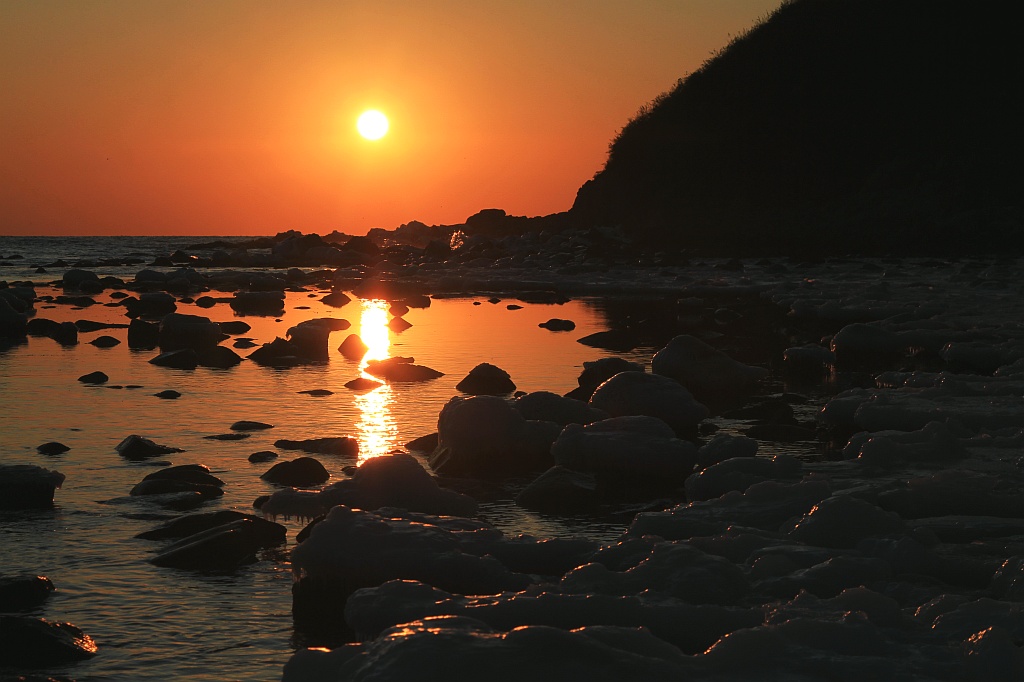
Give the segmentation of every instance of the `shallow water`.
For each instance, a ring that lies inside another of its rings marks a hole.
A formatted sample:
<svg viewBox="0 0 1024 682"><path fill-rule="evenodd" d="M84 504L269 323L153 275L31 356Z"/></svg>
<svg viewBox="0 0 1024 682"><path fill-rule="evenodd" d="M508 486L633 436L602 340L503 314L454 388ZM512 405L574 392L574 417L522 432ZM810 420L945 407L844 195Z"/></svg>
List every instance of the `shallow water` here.
<svg viewBox="0 0 1024 682"><path fill-rule="evenodd" d="M173 370L148 364L157 351L129 351L126 328L79 334L79 345L64 348L51 339L30 337L29 342L0 353L0 389L5 407L0 439L0 462L35 464L59 470L68 477L52 511L0 512L0 565L5 573L47 574L59 589L39 613L50 619L72 621L97 641L101 652L93 660L48 672L66 674L80 680L253 680L278 678L283 664L298 644L292 632L290 582L287 547L232 575L211 576L155 567L145 561L161 544L133 538L173 514L126 496L131 487L158 464L125 462L113 447L133 432L186 451L161 459L159 464L203 463L226 482L224 497L202 508L250 510L253 499L274 489L258 478L270 465L248 463L249 453L270 448L276 439L351 435L360 439L361 457L383 454L436 429L437 414L472 366L489 361L508 371L520 390L566 392L574 387L583 362L611 354L576 343L576 339L607 327L597 302L576 300L562 305L523 304L519 311L478 299L439 299L404 316L413 326L400 334L387 330L383 302L354 300L339 310L320 303L321 292L289 292L283 317L244 317L253 329L245 335L261 343L282 335L295 322L315 317L345 317L352 329L331 334L331 359L325 364L277 370L246 362L230 370ZM415 356L416 362L445 372L445 376L426 383L386 385L367 393L354 393L342 385L360 374L360 367L332 350L352 331L371 341L371 354ZM526 513L498 491L483 507L482 516L509 533L525 532L541 536L580 534L609 540L624 530L624 523L572 520ZM37 303L36 318L128 323L121 307L106 307L108 292L94 297L100 304L83 309ZM275 427L239 441L205 440L204 436L226 433L231 423L242 419L269 422ZM217 321L237 319L225 303L208 310L180 304L177 312L205 315ZM573 319L576 331L556 334L536 326L551 317ZM318 457L337 479L354 460L324 454ZM36 445L58 440L72 449L54 458L36 453ZM98 369L111 377L106 386L88 386L76 379ZM123 344L100 350L87 342L100 335L114 335ZM168 388L183 393L178 400L160 400L153 395ZM652 349L640 349L624 357L648 362ZM317 398L298 391L329 388L335 394ZM290 548L302 522L288 519ZM40 286L37 295L62 293Z"/></svg>

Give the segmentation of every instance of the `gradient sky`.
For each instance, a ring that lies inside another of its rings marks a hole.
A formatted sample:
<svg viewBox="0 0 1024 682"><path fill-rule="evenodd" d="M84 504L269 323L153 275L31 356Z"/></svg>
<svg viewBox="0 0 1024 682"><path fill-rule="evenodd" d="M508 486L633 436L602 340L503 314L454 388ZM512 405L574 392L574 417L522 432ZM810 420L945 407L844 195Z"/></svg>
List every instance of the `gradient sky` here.
<svg viewBox="0 0 1024 682"><path fill-rule="evenodd" d="M776 7L780 0L613 0L481 2L477 0L411 0L404 2L217 0L194 2L155 0L3 0L0 9L0 234L174 234L257 235L293 229L324 234L336 230L360 235L371 227L392 228L414 219L431 224L459 223L482 208L499 207L515 215L542 215L569 209L579 187L603 166L609 142L636 111ZM378 108L389 116L392 130L379 142L364 141L355 130L355 118L366 108Z"/></svg>

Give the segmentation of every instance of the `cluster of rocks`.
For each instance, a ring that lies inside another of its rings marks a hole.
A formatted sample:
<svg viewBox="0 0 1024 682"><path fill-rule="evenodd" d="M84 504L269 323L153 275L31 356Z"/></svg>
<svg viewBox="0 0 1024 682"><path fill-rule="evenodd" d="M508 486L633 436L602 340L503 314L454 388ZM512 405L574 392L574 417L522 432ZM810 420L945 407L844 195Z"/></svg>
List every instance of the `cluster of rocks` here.
<svg viewBox="0 0 1024 682"><path fill-rule="evenodd" d="M56 588L48 577L36 575L0 575L0 664L3 668L23 671L69 665L95 656L98 649L96 642L78 627L68 622L54 621L32 614L42 609Z"/></svg>

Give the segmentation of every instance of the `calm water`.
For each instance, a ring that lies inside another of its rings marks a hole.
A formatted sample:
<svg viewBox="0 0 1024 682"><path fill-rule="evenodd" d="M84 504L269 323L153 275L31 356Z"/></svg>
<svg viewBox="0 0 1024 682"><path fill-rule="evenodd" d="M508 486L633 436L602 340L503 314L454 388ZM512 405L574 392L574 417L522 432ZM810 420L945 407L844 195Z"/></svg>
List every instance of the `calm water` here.
<svg viewBox="0 0 1024 682"><path fill-rule="evenodd" d="M171 515L127 494L156 464L125 462L113 447L133 432L186 451L166 458L172 464L203 463L226 482L224 497L202 508L250 510L253 499L273 489L258 478L270 465L248 463L249 453L271 448L275 439L351 435L361 440L361 458L385 453L414 438L435 431L438 412L473 365L487 361L508 370L520 390L565 392L574 387L583 362L610 354L575 343L577 338L607 328L597 303L577 300L560 306L525 304L521 311L470 299L444 299L404 316L414 326L398 335L388 329L384 302L354 300L342 309L325 307L314 292L289 293L283 318L245 317L258 344L271 340L304 318L343 317L353 328L331 334L332 357L327 364L278 370L246 362L230 370L173 370L148 364L156 351L129 351L124 328L80 334L78 346L64 347L44 337L0 353L0 391L4 405L0 422L0 462L31 463L62 471L68 478L56 495L56 510L41 512L0 512L0 566L4 572L48 574L59 589L39 614L77 624L97 641L101 652L93 660L50 672L85 680L274 680L296 645L291 623L290 570L285 549L229 576L208 576L154 567L145 561L161 545L133 538ZM0 257L20 252L25 258L0 269L0 280L60 278L61 270L35 275L31 267L62 258L68 261L136 253L148 259L193 242L198 238L118 238L64 240L0 238ZM361 373L360 366L332 351L353 331L369 342L374 356L405 355L446 374L432 382L387 386L357 395L342 386ZM483 506L483 516L508 532L549 536L581 533L600 538L613 538L623 527L538 516L518 509L502 494ZM37 303L36 318L128 323L121 307L106 307L110 292L93 297L101 304L79 310ZM269 422L275 427L240 441L211 441L203 436L226 433L231 422L245 419ZM221 321L237 319L226 303L209 310L181 304L177 310ZM571 318L578 326L573 333L553 333L536 326L551 317ZM49 457L36 453L37 445L56 439L72 448L61 456ZM76 378L98 369L111 376L107 386L84 386ZM334 456L318 456L337 479L353 461ZM122 345L101 350L86 342L104 333L122 340ZM144 266L98 269L98 273L129 277ZM179 400L161 400L152 395L167 388L183 393ZM298 391L329 388L335 395L314 398ZM648 362L653 350L640 349L627 357ZM284 521L289 528L289 548L302 522ZM61 293L39 284L38 295Z"/></svg>

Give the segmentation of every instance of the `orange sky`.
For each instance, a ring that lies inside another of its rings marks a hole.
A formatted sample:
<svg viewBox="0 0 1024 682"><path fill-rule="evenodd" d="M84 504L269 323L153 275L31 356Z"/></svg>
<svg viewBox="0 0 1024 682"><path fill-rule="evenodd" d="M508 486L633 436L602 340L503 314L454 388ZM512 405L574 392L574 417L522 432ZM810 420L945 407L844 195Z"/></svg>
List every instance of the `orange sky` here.
<svg viewBox="0 0 1024 682"><path fill-rule="evenodd" d="M431 224L458 223L482 208L500 207L515 215L541 215L569 209L579 187L603 166L609 142L634 112L778 5L779 0L523 0L504 2L410 0L405 2L214 0L187 3L176 0L10 0L0 6L0 234L175 234L254 235L282 231L365 233L370 226L391 228L414 219ZM380 141L368 142L357 135L354 120L366 108L378 108L390 117L391 131Z"/></svg>

